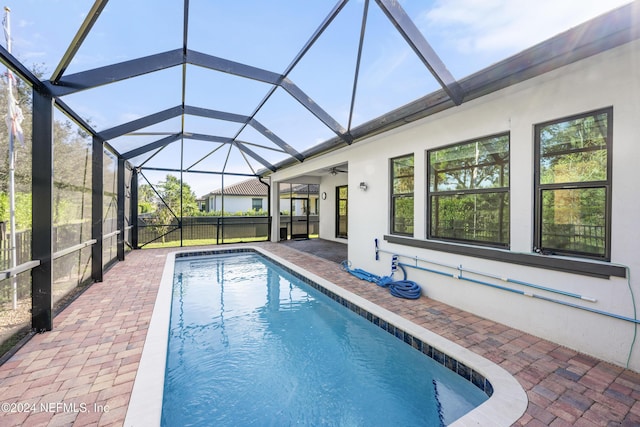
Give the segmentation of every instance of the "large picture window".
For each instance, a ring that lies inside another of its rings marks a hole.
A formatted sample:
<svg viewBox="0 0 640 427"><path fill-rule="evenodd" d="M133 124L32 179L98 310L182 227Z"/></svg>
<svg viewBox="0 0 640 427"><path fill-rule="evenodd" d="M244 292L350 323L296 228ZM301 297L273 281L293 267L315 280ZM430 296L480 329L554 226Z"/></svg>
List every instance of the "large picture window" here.
<svg viewBox="0 0 640 427"><path fill-rule="evenodd" d="M509 247L509 134L499 134L429 151L428 156L429 175L428 212L429 224L427 238L503 247Z"/></svg>
<svg viewBox="0 0 640 427"><path fill-rule="evenodd" d="M408 155L402 157L391 159L391 234L409 235L412 236L414 229L414 155Z"/></svg>
<svg viewBox="0 0 640 427"><path fill-rule="evenodd" d="M610 256L610 222L612 115L613 109L609 108L536 125L535 132L536 175L535 180L536 189L535 196L536 222L534 242L538 250L544 253L575 255L608 260Z"/></svg>

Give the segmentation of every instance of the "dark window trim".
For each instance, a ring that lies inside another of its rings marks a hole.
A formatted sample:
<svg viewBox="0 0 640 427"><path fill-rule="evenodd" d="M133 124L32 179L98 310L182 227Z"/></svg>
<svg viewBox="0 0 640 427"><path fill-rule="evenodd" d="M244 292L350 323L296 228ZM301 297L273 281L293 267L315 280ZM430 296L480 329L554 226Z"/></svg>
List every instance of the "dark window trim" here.
<svg viewBox="0 0 640 427"><path fill-rule="evenodd" d="M536 254L517 253L506 250L436 241L421 240L407 237L385 235L384 239L390 243L406 246L443 252L520 265L541 268L575 274L602 278L619 277L626 278L626 267L608 264L601 261L579 260Z"/></svg>
<svg viewBox="0 0 640 427"><path fill-rule="evenodd" d="M400 198L411 197L414 201L414 231L415 229L415 154L413 153L408 154L391 158L389 163L390 167L390 171L389 175L390 179L389 187L390 189L389 230L391 234L405 236L413 236L413 233L408 233L398 232L394 230L395 218L395 204L394 202L396 198ZM395 179L393 164L394 166L394 161L412 157L414 160L414 172L413 176L414 180L414 190L410 193L394 193L394 177Z"/></svg>
<svg viewBox="0 0 640 427"><path fill-rule="evenodd" d="M392 195L391 201L390 214L390 233L396 235L413 237L413 233L402 232L394 230L395 218L395 200L405 198L409 198L413 199L415 205L415 202L414 195L405 193L404 194ZM415 206L414 207L414 223L415 221ZM415 231L415 226L414 229Z"/></svg>
<svg viewBox="0 0 640 427"><path fill-rule="evenodd" d="M504 244L499 242L490 242L474 240L458 240L445 237L437 236L432 235L431 228L432 209L433 207L432 197L439 196L490 193L497 193L506 192L510 198L511 182L510 153L511 143L511 131L504 131L445 145L435 148L427 150L426 155L426 220L426 238L436 242L448 242L474 245L482 247L510 248L510 240ZM508 174L509 180L509 185L504 187L484 188L467 189L436 191L431 191L431 174L430 157L433 152L461 145L469 144L477 141L500 137L507 136L509 150L508 154L509 170Z"/></svg>
<svg viewBox="0 0 640 427"><path fill-rule="evenodd" d="M252 210L262 210L263 206L263 198L252 198ZM258 205L259 203L259 207L255 207Z"/></svg>
<svg viewBox="0 0 640 427"><path fill-rule="evenodd" d="M335 238L348 238L348 194L349 190L348 189L348 185L337 185L335 191ZM339 227L340 221L340 201L345 200L347 201L347 216L346 214L347 221L346 225L347 229L345 233L341 235L342 229L341 231ZM347 199L340 199L340 189L345 188L347 189Z"/></svg>
<svg viewBox="0 0 640 427"><path fill-rule="evenodd" d="M542 191L547 190L598 188L604 188L606 193L605 208L606 219L605 224L605 252L603 256L581 253L573 251L562 251L552 248L548 248L554 255L563 256L570 256L607 262L611 260L612 199L613 135L613 106L610 106L539 123L534 125L534 217L533 238L534 248L540 248L544 253L547 249L541 247L542 237ZM565 122L603 113L607 113L607 135L606 139L607 159L607 179L603 181L569 182L544 184L540 184L540 163L541 159L540 146L540 129L551 124Z"/></svg>
<svg viewBox="0 0 640 427"><path fill-rule="evenodd" d="M497 187L495 188L484 188L470 189L450 190L435 192L429 191L432 196L444 195L442 196L453 195L478 194L487 194L502 193L510 193L510 187Z"/></svg>

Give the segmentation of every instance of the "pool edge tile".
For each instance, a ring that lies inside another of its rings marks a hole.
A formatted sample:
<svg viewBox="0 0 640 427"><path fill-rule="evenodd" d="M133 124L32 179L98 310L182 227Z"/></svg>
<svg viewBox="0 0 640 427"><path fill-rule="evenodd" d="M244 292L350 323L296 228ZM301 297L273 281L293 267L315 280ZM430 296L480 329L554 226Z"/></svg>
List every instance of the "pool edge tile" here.
<svg viewBox="0 0 640 427"><path fill-rule="evenodd" d="M167 255L161 280L154 306L138 370L135 379L125 419L123 426L160 426L162 409L168 340L168 333L170 321L172 291L176 252L172 252Z"/></svg>

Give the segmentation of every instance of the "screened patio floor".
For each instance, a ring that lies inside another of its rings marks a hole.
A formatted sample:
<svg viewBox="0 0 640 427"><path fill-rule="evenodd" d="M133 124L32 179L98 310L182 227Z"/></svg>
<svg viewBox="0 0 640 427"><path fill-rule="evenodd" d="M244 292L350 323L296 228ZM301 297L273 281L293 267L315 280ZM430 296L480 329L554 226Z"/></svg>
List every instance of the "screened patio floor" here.
<svg viewBox="0 0 640 427"><path fill-rule="evenodd" d="M35 336L0 368L0 403L47 404L51 411L16 412L0 410L0 426L55 426L122 425L139 363L166 255L176 249L154 249L128 252L125 262L116 263L105 275L103 282L94 284L55 318L53 331ZM497 363L514 375L528 395L529 403L526 413L515 425L524 426L640 426L640 374L604 362L424 297L418 300L404 300L392 297L385 289L357 279L340 269L339 264L279 243L257 243L263 248L451 340Z"/></svg>

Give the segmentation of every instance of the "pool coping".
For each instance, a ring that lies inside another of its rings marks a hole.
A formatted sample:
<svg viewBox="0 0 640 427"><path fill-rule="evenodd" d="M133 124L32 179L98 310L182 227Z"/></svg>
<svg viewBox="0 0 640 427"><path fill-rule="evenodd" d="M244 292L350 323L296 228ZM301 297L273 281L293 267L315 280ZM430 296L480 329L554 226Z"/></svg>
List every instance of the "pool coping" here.
<svg viewBox="0 0 640 427"><path fill-rule="evenodd" d="M139 366L125 419L124 426L139 426L160 425L170 317L174 267L176 258L194 256L249 252L258 253L275 262L323 293L407 343L470 381L490 395L489 399L450 425L457 427L477 425L510 426L525 413L528 403L528 399L522 387L512 375L495 363L386 309L377 305L262 248L251 246L240 248L201 250L181 250L167 254L165 264Z"/></svg>

